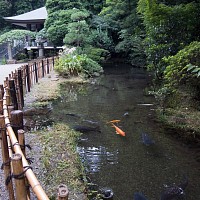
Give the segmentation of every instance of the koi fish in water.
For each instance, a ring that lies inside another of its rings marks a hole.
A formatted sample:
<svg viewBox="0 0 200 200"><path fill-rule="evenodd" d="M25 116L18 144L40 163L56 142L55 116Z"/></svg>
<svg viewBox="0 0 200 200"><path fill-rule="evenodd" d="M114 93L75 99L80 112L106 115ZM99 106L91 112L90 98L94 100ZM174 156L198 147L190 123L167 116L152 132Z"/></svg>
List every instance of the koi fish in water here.
<svg viewBox="0 0 200 200"><path fill-rule="evenodd" d="M107 121L107 125L109 123L117 123L121 121L122 120L112 120L108 122Z"/></svg>
<svg viewBox="0 0 200 200"><path fill-rule="evenodd" d="M112 126L113 128L114 126L116 133L117 134L118 134L122 136L125 136L125 132L123 131L118 127L112 123L111 122Z"/></svg>

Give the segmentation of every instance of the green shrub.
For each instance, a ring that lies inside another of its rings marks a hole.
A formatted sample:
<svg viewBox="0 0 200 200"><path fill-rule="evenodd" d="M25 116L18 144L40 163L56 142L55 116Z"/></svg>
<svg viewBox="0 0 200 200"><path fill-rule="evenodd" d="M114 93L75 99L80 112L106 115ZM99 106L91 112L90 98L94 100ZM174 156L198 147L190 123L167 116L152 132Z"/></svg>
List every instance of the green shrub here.
<svg viewBox="0 0 200 200"><path fill-rule="evenodd" d="M17 59L15 60L23 60L27 59L27 55L24 53L18 53L15 58Z"/></svg>
<svg viewBox="0 0 200 200"><path fill-rule="evenodd" d="M198 79L199 68L200 64L200 42L195 41L190 44L183 49L179 51L176 55L172 56L166 57L163 59L163 63L167 66L164 72L164 74L165 82L168 87L175 88L179 86L184 84L189 83L189 84Z"/></svg>
<svg viewBox="0 0 200 200"><path fill-rule="evenodd" d="M70 54L62 55L60 58L56 63L55 68L55 69L60 75L65 76L77 76L83 74L87 75L88 76L93 76L95 72L100 72L102 71L102 67L96 62L88 57L84 54L69 53Z"/></svg>
<svg viewBox="0 0 200 200"><path fill-rule="evenodd" d="M104 61L108 58L110 53L108 52L110 51L101 48L97 48L90 46L88 47L87 47L83 49L83 53L85 54L91 59L99 63L103 62Z"/></svg>

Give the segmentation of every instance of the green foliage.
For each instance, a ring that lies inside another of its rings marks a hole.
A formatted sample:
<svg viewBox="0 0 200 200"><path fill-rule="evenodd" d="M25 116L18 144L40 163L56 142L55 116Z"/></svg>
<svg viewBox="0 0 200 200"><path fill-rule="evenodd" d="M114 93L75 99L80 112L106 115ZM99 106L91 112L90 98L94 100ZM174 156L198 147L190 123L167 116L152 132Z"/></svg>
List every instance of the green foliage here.
<svg viewBox="0 0 200 200"><path fill-rule="evenodd" d="M17 60L26 60L27 59L27 55L26 54L22 52L23 53L18 53L15 58Z"/></svg>
<svg viewBox="0 0 200 200"><path fill-rule="evenodd" d="M111 37L109 36L107 31L105 30L103 30L99 28L91 30L90 36L89 36L91 39L91 44L95 47L101 48L112 51L114 49L114 45Z"/></svg>
<svg viewBox="0 0 200 200"><path fill-rule="evenodd" d="M58 11L71 9L76 8L78 9L82 7L81 3L78 1L62 0L47 0L46 3L46 7L48 11L49 14L51 14Z"/></svg>
<svg viewBox="0 0 200 200"><path fill-rule="evenodd" d="M103 8L103 4L105 4L105 0L92 0L94 1L88 0L81 0L81 2L85 9L92 13L92 14L96 14L100 13L101 9Z"/></svg>
<svg viewBox="0 0 200 200"><path fill-rule="evenodd" d="M109 27L108 32L111 33L108 37L112 36L112 40L113 40L116 47L114 48L116 53L117 53L122 56L127 58L128 57L129 62L135 65L140 66L144 66L145 64L145 59L144 44L142 40L143 34L142 29L143 29L142 25L141 20L138 16L136 11L137 1L130 1L126 0L126 1L119 0L111 1L107 0L106 3L101 12L100 15L104 17L105 21L109 24L108 29Z"/></svg>
<svg viewBox="0 0 200 200"><path fill-rule="evenodd" d="M43 0L15 0L17 1L12 1L12 12L11 16L16 15L22 14L33 10L41 7L45 5L45 1Z"/></svg>
<svg viewBox="0 0 200 200"><path fill-rule="evenodd" d="M84 30L84 23L77 23L72 25L72 22L76 22L83 21L89 16L88 12L82 10L82 6L80 2L75 1L61 0L51 1L53 0L47 0L46 6L47 8L48 14L49 12L48 18L45 22L45 28L47 31L47 35L49 40L55 45L63 45L63 39L64 39L66 34L69 34L69 40L68 38L64 40L68 45L69 44L77 43L78 47L83 39L83 35L82 35L78 38L73 39L74 35L76 38L77 34L76 31L80 32L79 28L83 28Z"/></svg>
<svg viewBox="0 0 200 200"><path fill-rule="evenodd" d="M109 56L110 55L109 51L101 48L97 48L92 46L88 46L86 47L83 49L82 49L81 53L84 54L85 54L91 59L97 62L97 63L101 63L106 60Z"/></svg>
<svg viewBox="0 0 200 200"><path fill-rule="evenodd" d="M115 49L117 53L123 53L123 55L128 58L131 64L136 66L143 67L144 67L146 63L145 64L146 58L144 52L144 45L143 38L139 35L131 35L133 34L129 33L129 30L125 29L119 32L120 34L120 38L123 40L116 45Z"/></svg>
<svg viewBox="0 0 200 200"><path fill-rule="evenodd" d="M64 40L63 40L65 44L74 46L79 47L81 46L82 47L87 43L89 42L89 36L88 38L89 31L89 27L85 20L84 20L76 22L70 23L69 23L67 27L68 32L65 36Z"/></svg>
<svg viewBox="0 0 200 200"><path fill-rule="evenodd" d="M7 64L7 62L5 58L4 58L0 60L1 61L0 64L3 65Z"/></svg>
<svg viewBox="0 0 200 200"><path fill-rule="evenodd" d="M198 66L192 65L190 62L187 66L187 71L191 71L191 74L192 72L195 76L199 77L200 75L200 67Z"/></svg>
<svg viewBox="0 0 200 200"><path fill-rule="evenodd" d="M183 4L172 6L168 6L162 3L158 3L156 0L152 1L148 0L140 0L138 4L138 11L142 16L144 23L146 31L146 36L145 40L146 44L146 51L148 63L149 68L156 72L158 78L162 78L164 69L162 63L162 58L165 56L175 55L179 51L191 42L199 38L199 32L198 34L199 24L198 15L200 7L198 3L193 3Z"/></svg>
<svg viewBox="0 0 200 200"><path fill-rule="evenodd" d="M7 25L4 19L2 18L8 16L9 16L9 15L11 12L11 6L12 6L10 2L9 1L1 0L0 1L0 28L1 30Z"/></svg>
<svg viewBox="0 0 200 200"><path fill-rule="evenodd" d="M96 62L89 58L85 55L83 54L79 55L75 53L69 53L61 56L60 59L56 62L55 69L60 75L65 76L77 76L83 74L90 76L91 76L96 72L100 72L102 69L100 65Z"/></svg>
<svg viewBox="0 0 200 200"><path fill-rule="evenodd" d="M159 102L160 108L161 106L163 113L167 104L166 101L167 103L167 99L171 93L170 89L167 87L162 87L156 91L149 91L150 96L151 95L154 95L155 99Z"/></svg>
<svg viewBox="0 0 200 200"><path fill-rule="evenodd" d="M12 30L10 31L5 33L1 35L0 36L0 44L2 44L6 42L13 42L15 40L25 40L26 35L27 36L30 36L34 38L36 34L33 32L26 30Z"/></svg>
<svg viewBox="0 0 200 200"><path fill-rule="evenodd" d="M89 13L85 11L85 12L77 10L77 12L72 13L71 16L71 20L75 22L81 21L87 19L85 18L89 17Z"/></svg>
<svg viewBox="0 0 200 200"><path fill-rule="evenodd" d="M68 33L67 24L71 22L71 14L75 11L72 9L68 10L60 10L53 12L55 13L51 13L48 15L48 19L45 22L45 27L47 34L49 40L55 45L62 45L63 43L63 39L67 33L67 31Z"/></svg>
<svg viewBox="0 0 200 200"><path fill-rule="evenodd" d="M172 87L175 88L180 85L192 82L192 81L198 77L200 72L200 68L196 66L200 66L200 42L192 42L191 44L187 46L183 49L179 51L176 55L172 56L166 57L163 59L163 63L166 67L164 75L165 81L168 86L168 87Z"/></svg>

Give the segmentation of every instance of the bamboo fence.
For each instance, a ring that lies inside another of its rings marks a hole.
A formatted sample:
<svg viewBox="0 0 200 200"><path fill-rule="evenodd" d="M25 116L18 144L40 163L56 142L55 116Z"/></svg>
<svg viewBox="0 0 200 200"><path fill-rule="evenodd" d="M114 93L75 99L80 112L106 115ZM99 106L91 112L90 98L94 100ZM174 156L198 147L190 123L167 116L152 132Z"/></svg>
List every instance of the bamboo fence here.
<svg viewBox="0 0 200 200"><path fill-rule="evenodd" d="M38 83L39 79L50 73L54 69L55 57L51 57L49 58L34 60L27 64L22 66L10 74L6 77L3 85L0 85L0 132L2 152L2 157L3 161L2 168L4 170L5 182L9 197L10 200L26 200L31 199L30 194L29 186L31 187L34 194L39 200L45 200L49 199L47 195L40 184L32 170L31 166L26 158L25 147L25 142L23 126L23 114L22 110L24 106L24 96L26 93L31 91L31 87L35 84ZM61 184L58 188L58 199L61 200L61 199L66 200L68 199L68 190L66 185Z"/></svg>

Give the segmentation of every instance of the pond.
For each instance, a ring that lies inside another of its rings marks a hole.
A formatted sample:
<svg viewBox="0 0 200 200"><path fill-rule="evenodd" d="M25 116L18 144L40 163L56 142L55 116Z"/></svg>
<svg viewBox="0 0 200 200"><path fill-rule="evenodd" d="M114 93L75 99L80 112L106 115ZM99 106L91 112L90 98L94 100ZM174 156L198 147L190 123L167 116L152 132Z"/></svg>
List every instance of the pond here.
<svg viewBox="0 0 200 200"><path fill-rule="evenodd" d="M185 194L184 198L188 200L195 200L200 199L200 164L195 160L196 151L177 139L168 134L169 130L156 121L155 114L156 102L152 96L146 95L146 91L151 81L151 77L144 69L138 68L134 68L125 64L113 64L104 66L105 71L103 75L92 80L92 84L80 85L67 84L62 86L62 93L60 98L52 103L51 121L64 121L72 127L78 128L82 128L83 134L80 139L77 149L84 164L88 176L92 182L102 188L111 188L114 193L114 199L119 200L132 200L135 192L140 192L144 194L148 200L159 200L162 192L167 186L179 185L187 176L189 181L188 185L185 190ZM126 133L125 137L115 133L115 129L109 121L120 120L116 125ZM91 128L88 132L88 127Z"/></svg>

